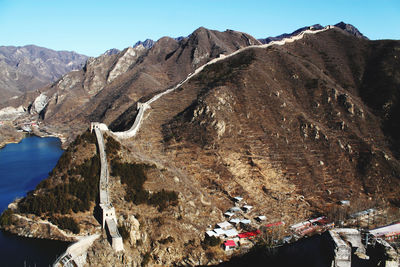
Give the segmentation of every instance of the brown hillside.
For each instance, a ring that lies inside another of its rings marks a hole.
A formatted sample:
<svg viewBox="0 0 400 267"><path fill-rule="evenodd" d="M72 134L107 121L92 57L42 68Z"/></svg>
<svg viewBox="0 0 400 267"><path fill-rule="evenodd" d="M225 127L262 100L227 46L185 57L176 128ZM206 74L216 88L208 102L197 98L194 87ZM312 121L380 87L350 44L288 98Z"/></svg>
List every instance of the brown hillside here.
<svg viewBox="0 0 400 267"><path fill-rule="evenodd" d="M308 210L320 211L342 199L358 200L383 198L396 203L399 199L399 161L393 156L397 151L390 150L390 141L382 130L382 120L362 99L367 70L371 68L369 61L377 51L372 49L376 43L354 37L336 29L305 38L292 44L264 49L250 49L224 61L211 65L179 90L168 95L153 103L138 137L129 142L144 157L186 170L187 175L208 190L209 194L220 200L237 194L244 195L251 203L259 205L268 215L278 210L289 211L292 204L295 209L303 202L292 198L302 195ZM277 209L283 202L288 206L284 209Z"/></svg>

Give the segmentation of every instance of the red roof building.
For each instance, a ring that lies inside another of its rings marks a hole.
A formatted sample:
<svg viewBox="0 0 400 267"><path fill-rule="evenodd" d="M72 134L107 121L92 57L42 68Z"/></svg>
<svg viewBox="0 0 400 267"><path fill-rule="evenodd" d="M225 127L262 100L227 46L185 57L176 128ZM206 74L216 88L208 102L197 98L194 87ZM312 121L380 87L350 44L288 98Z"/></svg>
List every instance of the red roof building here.
<svg viewBox="0 0 400 267"><path fill-rule="evenodd" d="M264 226L268 228L269 227L271 227L283 225L286 224L282 221L279 222L271 223Z"/></svg>
<svg viewBox="0 0 400 267"><path fill-rule="evenodd" d="M238 234L238 237L241 238L251 238L256 236L260 234L260 230L257 230L255 231L242 233Z"/></svg>
<svg viewBox="0 0 400 267"><path fill-rule="evenodd" d="M225 251L235 248L237 245L234 240L228 240L224 242Z"/></svg>

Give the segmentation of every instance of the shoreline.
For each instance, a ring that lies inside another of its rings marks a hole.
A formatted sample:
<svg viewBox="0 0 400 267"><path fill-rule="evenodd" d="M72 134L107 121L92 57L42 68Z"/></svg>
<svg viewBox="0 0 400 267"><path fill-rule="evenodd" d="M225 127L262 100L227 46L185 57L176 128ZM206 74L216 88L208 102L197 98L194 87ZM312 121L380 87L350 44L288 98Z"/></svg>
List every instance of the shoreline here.
<svg viewBox="0 0 400 267"><path fill-rule="evenodd" d="M52 240L65 242L72 243L78 241L83 237L89 234L93 234L93 233L85 231L80 234L74 234L66 231L60 228L49 220L45 219L33 214L25 214L17 212L17 208L18 202L23 198L17 198L6 207L13 212L11 216L12 220L10 224L5 226L0 226L0 231L4 233L26 238L48 240Z"/></svg>
<svg viewBox="0 0 400 267"><path fill-rule="evenodd" d="M9 144L18 144L24 139L31 136L35 136L41 138L48 138L52 137L57 138L60 140L61 144L61 146L60 146L62 150L65 150L65 146L67 139L62 134L58 134L50 133L39 131L33 131L31 132L23 132L22 135L17 136L19 137L13 137L0 142L0 149L2 149Z"/></svg>
<svg viewBox="0 0 400 267"><path fill-rule="evenodd" d="M46 220L42 219L35 220L36 215L33 220L22 214L16 213L12 215L13 221L10 225L0 228L0 230L4 233L10 234L15 236L33 239L52 240L66 242L70 243L78 241L82 236L68 233L61 229L57 226Z"/></svg>
<svg viewBox="0 0 400 267"><path fill-rule="evenodd" d="M8 209L13 211L12 218L12 222L10 225L0 226L0 230L3 234L7 234L26 238L48 240L54 240L64 242L75 242L80 239L80 235L70 234L61 229L56 225L45 219L40 218L33 214L22 214L16 212L18 203L23 197L19 197L6 204L5 208L1 213L1 214ZM13 129L14 133L0 143L0 149L4 148L9 144L20 144L25 138L32 137L46 138L53 137L60 140L60 149L63 150L63 145L66 139L55 134L51 134L37 130L29 132L19 132L15 129Z"/></svg>

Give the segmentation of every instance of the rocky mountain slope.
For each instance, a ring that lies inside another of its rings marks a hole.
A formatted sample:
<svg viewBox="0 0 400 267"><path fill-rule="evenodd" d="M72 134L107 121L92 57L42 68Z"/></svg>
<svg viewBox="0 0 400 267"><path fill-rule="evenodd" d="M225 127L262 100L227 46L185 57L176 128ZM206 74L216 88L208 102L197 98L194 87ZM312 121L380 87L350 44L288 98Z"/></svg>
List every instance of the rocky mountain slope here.
<svg viewBox="0 0 400 267"><path fill-rule="evenodd" d="M41 92L34 92L9 101L4 107L11 105L15 107L22 106L31 114L40 114L43 121L49 127L62 132L66 135L83 131L90 121L103 121L107 123L114 122L112 127L117 129L127 127L132 121L136 112L135 103L143 97L172 86L184 78L198 67L221 54L228 54L242 47L260 43L248 34L232 31L220 32L199 28L188 37L178 41L172 38L164 37L157 41L151 48L147 49L141 45L130 47L117 54L104 54L97 58L90 58L82 70L69 73L47 88L43 88ZM40 104L37 109L33 104L35 101ZM130 112L119 118L128 108Z"/></svg>
<svg viewBox="0 0 400 267"><path fill-rule="evenodd" d="M332 27L316 34L305 34L301 39L281 45L265 47L250 47L208 66L177 89L153 102L145 112L140 130L135 137L117 141L122 145L110 154L111 178L111 198L118 215L118 224L126 226L129 235L125 240L125 253L116 255L111 249L105 236L96 243L88 255L88 262L94 266L106 259L116 266L149 262L158 266L210 264L227 258L221 250L204 246L204 233L209 226L224 220L223 213L233 205L232 198L240 194L254 209L241 216L253 220L252 227L259 227L253 219L259 215L266 215L268 222L285 221L287 225L318 214L333 214L340 200L351 200L351 210L374 207L378 199L384 201L386 207L400 205L399 119L400 70L399 65L400 41L372 41L358 37L339 27ZM163 37L149 49L139 46L127 49L118 54L89 60L82 71L69 73L42 93L35 106L36 113L42 114L44 124L56 131L71 136L86 129L91 121L102 121L115 131L127 130L135 119L138 101L146 101L157 92L173 86L210 59L259 42L248 35L232 31L222 33L200 28L187 38L178 41ZM113 172L113 156L125 162L146 167L143 188L149 194L173 189L178 195L178 202L163 209L145 202L137 203L125 194L131 190L117 172ZM78 140L70 147L68 160L64 159L65 167L57 169L48 182L44 182L35 193L40 196L57 185L84 180L86 166L96 153L94 142ZM15 100L21 104L32 103L31 96ZM90 217L92 213L73 213L74 218ZM107 145L115 143L107 137ZM85 232L91 232L89 225ZM73 201L77 196L69 196Z"/></svg>
<svg viewBox="0 0 400 267"><path fill-rule="evenodd" d="M49 49L32 45L22 46L24 47L4 46L0 46L0 102L4 102L9 98L26 92L35 90L55 81L68 72L79 69L83 66L88 57L74 52L62 51L56 51Z"/></svg>

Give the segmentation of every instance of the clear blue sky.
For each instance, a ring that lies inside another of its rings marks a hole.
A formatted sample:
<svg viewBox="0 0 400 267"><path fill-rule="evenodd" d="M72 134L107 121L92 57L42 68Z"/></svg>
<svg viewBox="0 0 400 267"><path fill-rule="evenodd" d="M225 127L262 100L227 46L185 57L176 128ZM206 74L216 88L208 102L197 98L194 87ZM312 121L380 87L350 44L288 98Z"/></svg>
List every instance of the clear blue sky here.
<svg viewBox="0 0 400 267"><path fill-rule="evenodd" d="M0 0L0 45L14 45L18 46L33 44L57 50L71 50L91 56L96 56L111 48L122 49L132 45L137 41L148 38L156 40L164 36L186 36L201 26L222 31L230 29L246 32L257 38L262 38L296 30L301 27L318 23L324 25L333 24L342 21L353 24L370 39L400 39L400 0L313 0L309 1L301 0L190 0L155 0L151 1L119 0L108 1L98 0Z"/></svg>

